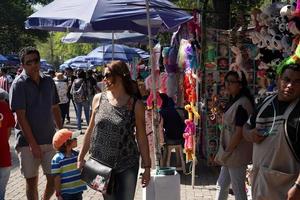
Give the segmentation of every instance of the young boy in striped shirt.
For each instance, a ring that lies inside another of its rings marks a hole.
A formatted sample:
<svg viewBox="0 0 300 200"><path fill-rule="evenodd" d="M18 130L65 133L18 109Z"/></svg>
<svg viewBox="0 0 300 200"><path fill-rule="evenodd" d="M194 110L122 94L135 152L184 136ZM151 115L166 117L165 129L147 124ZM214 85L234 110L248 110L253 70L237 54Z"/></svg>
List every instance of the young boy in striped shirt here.
<svg viewBox="0 0 300 200"><path fill-rule="evenodd" d="M82 195L83 191L87 189L85 183L81 179L81 171L77 167L77 162L78 152L73 150L77 145L77 138L80 134L80 132L73 132L67 129L61 129L54 134L53 140L53 144L54 148L58 151L53 158L51 164L51 171L55 178L55 189L58 200L82 200Z"/></svg>

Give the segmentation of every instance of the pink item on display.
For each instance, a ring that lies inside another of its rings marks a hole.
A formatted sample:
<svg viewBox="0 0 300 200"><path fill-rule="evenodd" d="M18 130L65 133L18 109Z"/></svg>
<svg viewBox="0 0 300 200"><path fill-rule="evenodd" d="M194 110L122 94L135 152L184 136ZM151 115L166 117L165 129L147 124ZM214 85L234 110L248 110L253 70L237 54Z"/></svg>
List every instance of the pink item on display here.
<svg viewBox="0 0 300 200"><path fill-rule="evenodd" d="M300 0L297 0L297 3L296 8L294 12L291 14L295 17L300 17Z"/></svg>
<svg viewBox="0 0 300 200"><path fill-rule="evenodd" d="M148 109L152 109L153 107L153 99L154 95L153 97L153 92L151 91L149 96L148 97L146 101L147 107ZM161 108L162 104L162 100L159 94L159 93L158 91L156 95L157 103L157 108Z"/></svg>
<svg viewBox="0 0 300 200"><path fill-rule="evenodd" d="M194 141L193 140L193 136L195 133L195 128L196 128L194 123L193 120L188 119L186 120L185 121L186 127L183 136L185 140L184 146L187 157L187 160L192 160L193 148Z"/></svg>

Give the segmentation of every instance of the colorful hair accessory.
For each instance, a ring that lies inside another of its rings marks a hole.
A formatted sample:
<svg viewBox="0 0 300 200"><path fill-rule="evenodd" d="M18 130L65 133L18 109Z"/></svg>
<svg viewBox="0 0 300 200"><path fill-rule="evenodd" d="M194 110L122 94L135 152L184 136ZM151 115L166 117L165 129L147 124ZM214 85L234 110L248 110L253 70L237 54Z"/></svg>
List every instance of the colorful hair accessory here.
<svg viewBox="0 0 300 200"><path fill-rule="evenodd" d="M299 45L300 43L298 43L298 45L295 51L294 55L291 56L286 58L277 66L276 73L279 75L281 75L286 68L287 67L290 65L295 64L300 64L300 45Z"/></svg>

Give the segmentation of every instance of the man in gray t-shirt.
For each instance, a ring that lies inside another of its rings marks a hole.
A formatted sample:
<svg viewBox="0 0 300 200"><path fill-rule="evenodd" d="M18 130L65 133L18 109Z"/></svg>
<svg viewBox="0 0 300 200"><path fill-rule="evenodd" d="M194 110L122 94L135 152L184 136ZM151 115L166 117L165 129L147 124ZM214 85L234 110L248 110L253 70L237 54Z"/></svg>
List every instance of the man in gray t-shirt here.
<svg viewBox="0 0 300 200"><path fill-rule="evenodd" d="M51 160L55 153L55 152L52 146L52 139L55 132L55 122L58 129L62 129L62 123L59 106L59 99L54 81L50 78L40 73L40 54L34 47L26 47L20 51L20 56L21 64L24 70L20 75L15 78L10 90L10 103L11 109L15 112L17 117L16 138L17 139L16 148L20 162L21 173L26 178L26 194L28 199L38 199L38 193L37 191L39 166L41 165L47 178L47 183L43 199L50 199L54 191L54 179L51 175Z"/></svg>

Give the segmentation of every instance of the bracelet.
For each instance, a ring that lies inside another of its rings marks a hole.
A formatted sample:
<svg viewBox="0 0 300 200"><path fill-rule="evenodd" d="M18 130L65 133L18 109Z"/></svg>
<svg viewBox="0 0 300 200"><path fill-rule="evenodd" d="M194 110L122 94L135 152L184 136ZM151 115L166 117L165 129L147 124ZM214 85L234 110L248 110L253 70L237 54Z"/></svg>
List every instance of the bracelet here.
<svg viewBox="0 0 300 200"><path fill-rule="evenodd" d="M295 182L294 186L298 189L300 189L300 184L297 182Z"/></svg>

